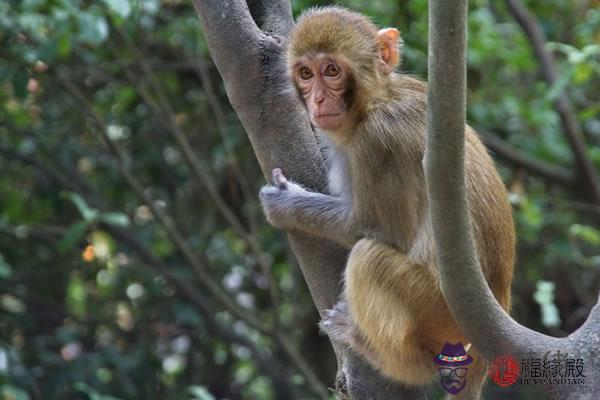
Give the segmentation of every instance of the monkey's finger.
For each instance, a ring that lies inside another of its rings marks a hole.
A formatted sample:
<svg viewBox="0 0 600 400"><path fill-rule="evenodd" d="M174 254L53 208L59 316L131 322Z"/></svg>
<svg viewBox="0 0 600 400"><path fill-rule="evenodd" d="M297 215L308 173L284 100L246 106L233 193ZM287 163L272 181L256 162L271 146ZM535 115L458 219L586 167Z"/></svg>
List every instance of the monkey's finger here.
<svg viewBox="0 0 600 400"><path fill-rule="evenodd" d="M288 183L287 179L280 168L274 168L272 174L273 184L281 189L285 189L286 187L287 181Z"/></svg>

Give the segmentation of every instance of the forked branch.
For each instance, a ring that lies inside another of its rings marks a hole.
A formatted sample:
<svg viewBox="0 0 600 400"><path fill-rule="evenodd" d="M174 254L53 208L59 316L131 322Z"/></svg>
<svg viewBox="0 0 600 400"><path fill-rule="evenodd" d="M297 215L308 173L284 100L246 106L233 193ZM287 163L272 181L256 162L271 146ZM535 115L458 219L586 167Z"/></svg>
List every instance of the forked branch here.
<svg viewBox="0 0 600 400"><path fill-rule="evenodd" d="M465 333L488 360L507 353L518 354L531 354L540 358L558 350L583 358L588 368L588 385L548 385L543 388L556 399L591 399L594 392L598 394L600 371L598 356L600 349L600 303L595 306L584 325L567 338L560 339L547 336L531 330L519 324L503 311L487 285L475 253L465 188L464 159L466 20L467 0L451 2L435 0L430 2L429 63L428 138L425 165L431 217L439 259L442 290L452 314Z"/></svg>

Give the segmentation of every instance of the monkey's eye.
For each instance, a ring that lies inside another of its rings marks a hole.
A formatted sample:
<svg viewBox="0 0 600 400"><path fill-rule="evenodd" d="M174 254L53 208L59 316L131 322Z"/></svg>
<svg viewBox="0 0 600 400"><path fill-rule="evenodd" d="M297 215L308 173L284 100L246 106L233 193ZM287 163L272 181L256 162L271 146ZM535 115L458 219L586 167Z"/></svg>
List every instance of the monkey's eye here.
<svg viewBox="0 0 600 400"><path fill-rule="evenodd" d="M302 67L299 74L301 79L306 80L311 79L313 75L311 71L308 67Z"/></svg>
<svg viewBox="0 0 600 400"><path fill-rule="evenodd" d="M328 65L327 66L325 70L325 75L330 77L337 76L340 72L340 67L333 63L332 63Z"/></svg>

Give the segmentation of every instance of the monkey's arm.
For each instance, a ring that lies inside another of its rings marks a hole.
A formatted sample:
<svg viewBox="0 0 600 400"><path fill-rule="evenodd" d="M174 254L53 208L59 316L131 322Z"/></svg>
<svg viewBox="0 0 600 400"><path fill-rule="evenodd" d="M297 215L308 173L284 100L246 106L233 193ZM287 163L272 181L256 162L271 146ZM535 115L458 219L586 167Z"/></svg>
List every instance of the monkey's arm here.
<svg viewBox="0 0 600 400"><path fill-rule="evenodd" d="M340 198L315 192L310 192L294 182L288 180L279 169L273 169L273 185L266 185L260 191L259 195L267 219L273 226L288 230L300 230L315 236L322 237L350 247L360 238L349 222L350 206Z"/></svg>

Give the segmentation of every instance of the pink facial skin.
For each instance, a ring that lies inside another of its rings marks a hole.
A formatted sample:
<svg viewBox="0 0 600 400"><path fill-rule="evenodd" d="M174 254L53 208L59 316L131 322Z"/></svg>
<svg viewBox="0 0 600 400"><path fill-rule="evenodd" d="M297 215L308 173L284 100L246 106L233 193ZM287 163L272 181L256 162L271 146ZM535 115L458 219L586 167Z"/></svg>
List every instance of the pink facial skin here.
<svg viewBox="0 0 600 400"><path fill-rule="evenodd" d="M318 127L327 131L335 131L340 129L346 120L347 108L344 98L348 82L348 73L344 65L330 56L318 55L313 57L305 57L299 60L294 67L294 79L305 101L311 122Z"/></svg>

